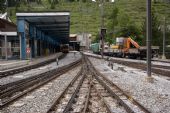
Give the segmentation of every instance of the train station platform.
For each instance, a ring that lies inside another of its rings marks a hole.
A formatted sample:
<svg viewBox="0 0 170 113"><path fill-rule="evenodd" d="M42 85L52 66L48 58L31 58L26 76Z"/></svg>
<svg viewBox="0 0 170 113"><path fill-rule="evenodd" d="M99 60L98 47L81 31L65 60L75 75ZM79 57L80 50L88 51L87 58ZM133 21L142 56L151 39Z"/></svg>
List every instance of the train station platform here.
<svg viewBox="0 0 170 113"><path fill-rule="evenodd" d="M6 60L0 60L0 71L4 71L12 69L21 67L25 66L32 65L47 61L52 59L56 59L56 57L58 57L62 55L62 54L60 51L59 53L48 55L50 56L43 56L34 58L27 60L10 60L4 61Z"/></svg>
<svg viewBox="0 0 170 113"><path fill-rule="evenodd" d="M42 56L51 54L60 51L60 45L69 43L70 25L70 12L18 12L16 13L17 19L17 30L20 43L20 58L23 60L30 58L34 58L38 56Z"/></svg>

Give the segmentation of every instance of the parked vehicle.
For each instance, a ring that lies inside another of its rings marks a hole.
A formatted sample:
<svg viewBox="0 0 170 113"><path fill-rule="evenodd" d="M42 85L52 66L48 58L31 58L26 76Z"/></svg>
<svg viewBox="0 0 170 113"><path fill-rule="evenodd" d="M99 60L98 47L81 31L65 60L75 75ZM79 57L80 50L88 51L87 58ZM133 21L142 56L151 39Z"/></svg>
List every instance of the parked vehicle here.
<svg viewBox="0 0 170 113"><path fill-rule="evenodd" d="M120 38L116 38L116 44L109 47L105 45L104 48L104 55L112 56L117 57L125 57L134 58L138 58L143 59L141 58L146 58L147 48L146 46L141 46L135 41L131 38L129 37L125 38L127 37L118 37ZM151 46L152 57L154 56L158 56L159 50L159 46ZM90 49L94 52L95 53L101 54L100 53L100 46L99 42L97 45L95 42L95 48L94 47ZM94 49L96 48L98 48L98 49ZM92 46L94 46L93 44Z"/></svg>

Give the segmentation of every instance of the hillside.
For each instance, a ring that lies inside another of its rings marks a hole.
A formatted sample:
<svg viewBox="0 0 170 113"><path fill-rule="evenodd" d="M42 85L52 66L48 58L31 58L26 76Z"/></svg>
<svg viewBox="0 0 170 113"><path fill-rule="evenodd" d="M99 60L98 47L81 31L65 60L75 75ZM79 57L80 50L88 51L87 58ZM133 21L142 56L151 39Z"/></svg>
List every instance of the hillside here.
<svg viewBox="0 0 170 113"><path fill-rule="evenodd" d="M57 4L52 6L48 2L48 0L42 0L42 4L38 4L34 2L32 2L29 4L20 4L20 7L14 8L16 7L12 7L8 8L8 12L10 12L10 16L13 21L16 22L15 12L18 11L70 11L71 15L71 33L77 33L86 32L90 33L95 37L99 31L100 27L101 19L99 3L97 2L70 2L65 2L61 1ZM146 13L145 5L145 1L137 0L118 0L114 3L105 2L104 5L104 10L105 22L104 20L105 27L108 27L108 18L111 13L112 13L112 8L116 6L119 10L118 17L124 14L126 14L128 19L135 25L137 26L137 28L141 29L142 23L144 22ZM161 23L164 16L166 15L168 21L169 19L170 21L170 4L162 3L156 3L158 4L153 4L154 10L155 8L156 15ZM117 29L121 29L118 25ZM125 21L126 20L126 16L124 16Z"/></svg>

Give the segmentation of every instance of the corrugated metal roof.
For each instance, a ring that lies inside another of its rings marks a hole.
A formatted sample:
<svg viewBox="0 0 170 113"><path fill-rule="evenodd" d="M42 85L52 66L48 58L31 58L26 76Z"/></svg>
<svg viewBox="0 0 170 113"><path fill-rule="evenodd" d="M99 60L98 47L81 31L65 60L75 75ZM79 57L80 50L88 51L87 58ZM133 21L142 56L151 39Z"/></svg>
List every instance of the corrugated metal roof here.
<svg viewBox="0 0 170 113"><path fill-rule="evenodd" d="M68 41L70 29L70 12L30 12L26 13L24 12L22 13L16 13L17 18L19 19L24 18L26 22L27 22L31 25L35 26L36 28L37 29L41 31L47 35L53 38L54 39L60 40L59 39L62 41L66 40Z"/></svg>

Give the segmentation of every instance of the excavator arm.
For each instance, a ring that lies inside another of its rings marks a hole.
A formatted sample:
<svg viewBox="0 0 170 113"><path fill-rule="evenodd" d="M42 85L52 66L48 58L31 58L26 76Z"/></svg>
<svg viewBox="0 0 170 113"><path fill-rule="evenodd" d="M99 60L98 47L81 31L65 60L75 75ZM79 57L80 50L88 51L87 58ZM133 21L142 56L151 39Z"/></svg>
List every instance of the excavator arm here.
<svg viewBox="0 0 170 113"><path fill-rule="evenodd" d="M139 44L129 37L128 36L126 43L126 48L124 48L124 52L128 52L128 51L130 48L131 43L133 45L138 49L140 48Z"/></svg>

